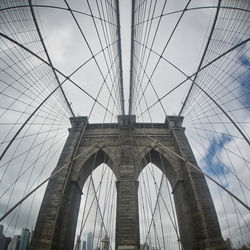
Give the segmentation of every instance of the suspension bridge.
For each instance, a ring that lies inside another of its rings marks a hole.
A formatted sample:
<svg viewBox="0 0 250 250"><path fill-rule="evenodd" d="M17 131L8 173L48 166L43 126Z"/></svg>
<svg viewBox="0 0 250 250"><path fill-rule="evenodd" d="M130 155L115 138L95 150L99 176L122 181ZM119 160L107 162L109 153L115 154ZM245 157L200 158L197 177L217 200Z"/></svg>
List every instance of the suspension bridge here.
<svg viewBox="0 0 250 250"><path fill-rule="evenodd" d="M249 51L250 29L250 2L246 0L180 0L106 0L84 1L0 0L0 7L0 223L0 249L15 249L19 243L19 249L213 249L240 249L250 245L250 162L249 149L250 119L250 55Z"/></svg>

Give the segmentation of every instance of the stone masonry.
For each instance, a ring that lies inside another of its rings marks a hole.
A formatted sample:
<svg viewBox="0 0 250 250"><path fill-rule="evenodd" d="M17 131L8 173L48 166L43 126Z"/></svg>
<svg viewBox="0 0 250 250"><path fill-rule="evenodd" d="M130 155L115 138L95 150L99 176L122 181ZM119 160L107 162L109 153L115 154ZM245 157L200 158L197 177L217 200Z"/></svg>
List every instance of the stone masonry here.
<svg viewBox="0 0 250 250"><path fill-rule="evenodd" d="M135 116L118 116L118 123L104 124L89 124L87 117L79 117L71 118L72 127L69 131L69 135L57 165L54 171L68 164L62 171L50 179L41 206L31 244L29 250L61 249L68 250L73 249L76 226L83 186L91 172L102 163L106 163L113 171L117 180L116 242L115 250L140 250L138 202L138 176L146 165L151 162L161 169L168 179L172 188L179 227L181 244L185 250L222 250L226 249L221 233L216 213L206 181L203 175L190 167L182 160L167 150L166 146L190 162L197 164L190 146L185 135L182 125L183 117L167 116L165 123L136 123ZM73 163L67 164L74 158Z"/></svg>

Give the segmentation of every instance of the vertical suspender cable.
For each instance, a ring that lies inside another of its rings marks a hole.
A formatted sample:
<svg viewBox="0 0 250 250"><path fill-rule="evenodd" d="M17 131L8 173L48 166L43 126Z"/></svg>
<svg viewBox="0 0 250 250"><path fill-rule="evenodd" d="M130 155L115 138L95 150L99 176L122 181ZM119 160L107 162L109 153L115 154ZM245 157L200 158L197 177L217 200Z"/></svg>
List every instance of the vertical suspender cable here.
<svg viewBox="0 0 250 250"><path fill-rule="evenodd" d="M132 6L131 23L131 46L130 63L130 79L129 96L129 113L127 114L131 115L132 113L133 95L134 86L133 71L133 67L134 58L133 60L134 52L134 14L135 4L135 0L132 0Z"/></svg>
<svg viewBox="0 0 250 250"><path fill-rule="evenodd" d="M123 78L122 61L121 43L120 22L120 17L119 4L119 0L117 0L115 1L117 12L117 16L116 14L117 20L117 27L118 43L117 43L119 58L119 65L120 77L119 81L120 85L120 93L121 111L122 115L125 115L124 100L124 95L123 82Z"/></svg>

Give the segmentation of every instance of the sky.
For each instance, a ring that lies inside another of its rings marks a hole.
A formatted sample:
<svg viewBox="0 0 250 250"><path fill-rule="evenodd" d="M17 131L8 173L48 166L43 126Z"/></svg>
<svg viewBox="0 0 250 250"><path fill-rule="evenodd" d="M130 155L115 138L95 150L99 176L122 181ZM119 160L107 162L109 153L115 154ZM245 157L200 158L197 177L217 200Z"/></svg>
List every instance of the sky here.
<svg viewBox="0 0 250 250"><path fill-rule="evenodd" d="M165 115L178 115L192 82L188 80L170 94L166 95L171 89L197 71L206 46L216 12L217 1L213 0L200 1L192 0L188 6L189 10L182 17L181 12L187 4L186 0L179 1L169 0L164 8L164 0L156 1L135 1L136 9L141 4L135 15L134 44L135 48L133 60L134 64L135 93L133 111L137 116L137 122L165 122ZM182 112L186 133L200 167L249 205L249 173L250 169L249 146L240 131L249 139L250 127L249 46L249 42L220 59L198 74L196 82L208 95L201 91L197 86L193 87L188 100ZM68 1L71 8L80 12L75 14L83 36L63 1L36 1L32 4L56 6L63 8L34 7L39 27L52 63L57 70L68 76L82 64L87 63L70 78L77 86L68 80L63 83L62 87L76 116L88 116L90 123L103 123L115 122L119 113L119 83L117 48L117 33L115 25L101 21L97 18L92 19L90 15L99 16L97 5L105 7L110 1L91 2L89 6L87 1ZM68 117L72 116L61 91L56 91L22 130L1 161L0 207L2 212L13 205L30 189L49 175L55 166L67 136L70 125ZM0 38L1 54L0 91L1 153L23 123L40 103L45 99L58 84L50 67L4 38ZM212 38L201 66L205 65L218 56L249 37L249 1L221 1L221 7ZM224 238L234 236L233 242L242 244L250 241L250 217L246 210L236 203L214 184L208 181L209 186L215 205ZM0 32L23 44L42 58L47 60L28 7L2 11L0 18ZM120 0L122 64L125 112L128 113L130 74L131 26L131 1ZM31 228L34 224L45 187L28 200L16 214L5 221L8 236L19 230L25 224ZM27 4L26 1L10 2L2 0L0 4L1 9L7 6ZM223 112L224 110L238 124L238 130ZM144 20L154 15L154 20L139 24ZM94 174L99 181L101 168ZM60 82L64 81L65 77L57 73ZM172 35L175 26L180 17L180 23ZM237 10L228 9L224 6L237 7ZM33 212L28 216L31 202ZM159 181L162 175L155 170ZM99 101L92 107L95 98ZM179 70L167 63L173 63ZM151 195L156 196L154 188ZM165 225L170 227L169 220ZM107 112L100 104L108 109ZM79 87L86 91L88 96ZM206 6L211 8L198 8Z"/></svg>

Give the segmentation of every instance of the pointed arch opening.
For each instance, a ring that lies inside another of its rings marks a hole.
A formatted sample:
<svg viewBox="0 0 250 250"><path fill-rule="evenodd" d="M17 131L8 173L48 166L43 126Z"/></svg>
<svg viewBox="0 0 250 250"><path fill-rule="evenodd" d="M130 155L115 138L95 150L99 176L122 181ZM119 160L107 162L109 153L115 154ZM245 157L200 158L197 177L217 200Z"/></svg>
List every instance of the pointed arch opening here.
<svg viewBox="0 0 250 250"><path fill-rule="evenodd" d="M161 160L157 151L153 150L146 155L144 160L148 162L142 169L138 178L139 183L138 190L139 210L140 232L140 242L141 246L148 245L149 249L181 249L179 238L179 233L173 196L171 192L172 188L166 174L164 167L167 168L168 173L173 179L173 173L168 162L164 161L167 166L164 165L163 159Z"/></svg>
<svg viewBox="0 0 250 250"><path fill-rule="evenodd" d="M88 160L82 165L78 175L78 181L79 185L82 189L82 193L75 235L75 249L81 249L86 243L86 249L102 249L104 244L109 245L113 250L115 245L115 232L116 210L117 197L116 182L116 178L114 166L110 157L105 151L99 150L88 158Z"/></svg>

